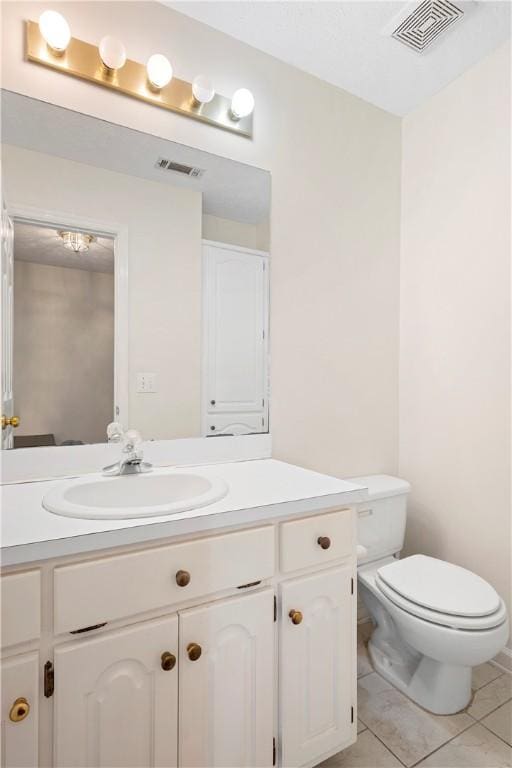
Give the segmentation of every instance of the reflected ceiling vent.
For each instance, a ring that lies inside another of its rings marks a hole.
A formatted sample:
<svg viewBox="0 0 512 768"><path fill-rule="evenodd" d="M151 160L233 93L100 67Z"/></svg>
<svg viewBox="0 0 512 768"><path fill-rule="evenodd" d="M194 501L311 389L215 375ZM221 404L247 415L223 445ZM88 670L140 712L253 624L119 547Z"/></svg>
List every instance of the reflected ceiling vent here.
<svg viewBox="0 0 512 768"><path fill-rule="evenodd" d="M420 53L429 47L443 34L464 16L464 10L448 0L423 0L423 2L408 4L401 13L394 17L390 24L386 25L382 33L390 35L395 39L412 49Z"/></svg>
<svg viewBox="0 0 512 768"><path fill-rule="evenodd" d="M200 168L178 163L165 158L159 157L155 167L165 171L171 171L193 178L198 178L202 177L206 170Z"/></svg>

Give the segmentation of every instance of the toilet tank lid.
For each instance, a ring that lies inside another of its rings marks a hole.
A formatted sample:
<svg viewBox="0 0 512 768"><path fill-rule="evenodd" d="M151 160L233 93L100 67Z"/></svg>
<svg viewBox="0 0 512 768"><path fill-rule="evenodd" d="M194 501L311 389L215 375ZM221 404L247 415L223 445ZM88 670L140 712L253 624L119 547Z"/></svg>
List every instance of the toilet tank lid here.
<svg viewBox="0 0 512 768"><path fill-rule="evenodd" d="M348 478L349 481L368 488L368 499L373 500L384 498L388 498L409 493L411 486L407 481L399 478L387 475L370 475L351 478Z"/></svg>

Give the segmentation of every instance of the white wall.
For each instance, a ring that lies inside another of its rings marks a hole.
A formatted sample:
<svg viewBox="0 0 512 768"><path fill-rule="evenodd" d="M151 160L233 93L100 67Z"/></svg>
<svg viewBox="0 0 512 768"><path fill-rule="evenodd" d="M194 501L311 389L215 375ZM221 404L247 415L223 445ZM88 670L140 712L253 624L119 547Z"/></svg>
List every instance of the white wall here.
<svg viewBox="0 0 512 768"><path fill-rule="evenodd" d="M202 238L210 240L240 246L252 249L268 251L270 246L270 237L268 221L266 220L254 225L214 216L207 214L203 214L202 219Z"/></svg>
<svg viewBox="0 0 512 768"><path fill-rule="evenodd" d="M57 445L64 440L80 440L86 443L105 442L105 425L112 421L114 410L114 275L110 274L22 261L14 259L14 316L13 373L16 414L21 416L21 422L14 435L54 434Z"/></svg>
<svg viewBox="0 0 512 768"><path fill-rule="evenodd" d="M84 217L123 229L127 234L129 259L129 425L138 429L146 439L200 436L201 242L201 193L194 190L175 187L117 173L8 145L2 145L3 192L7 205L21 204ZM136 394L136 371L157 373L157 394Z"/></svg>
<svg viewBox="0 0 512 768"><path fill-rule="evenodd" d="M252 141L36 66L23 60L23 18L38 19L44 3L3 3L3 82L5 88L271 170L272 178L271 252L272 256L271 323L272 388L271 423L276 456L337 475L397 470L400 163L400 120L321 81L157 3L92 2L55 3L51 6L67 15L73 35L97 44L109 29L124 40L130 57L143 62L156 50L170 56L177 76L191 81L199 71L209 71L220 93L229 94L242 85L252 89L256 99L255 134Z"/></svg>
<svg viewBox="0 0 512 768"><path fill-rule="evenodd" d="M506 46L493 53L408 117L403 122L402 204L400 412L400 473L412 483L407 542L407 552L424 552L465 566L489 580L510 605L510 220L510 48Z"/></svg>

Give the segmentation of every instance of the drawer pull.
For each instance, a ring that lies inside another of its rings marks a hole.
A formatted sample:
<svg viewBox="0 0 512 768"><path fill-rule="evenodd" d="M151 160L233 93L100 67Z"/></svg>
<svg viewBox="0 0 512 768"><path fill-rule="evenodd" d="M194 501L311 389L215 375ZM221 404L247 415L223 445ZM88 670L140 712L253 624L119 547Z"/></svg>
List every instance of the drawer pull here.
<svg viewBox="0 0 512 768"><path fill-rule="evenodd" d="M28 702L25 697L20 697L15 700L11 708L9 713L9 717L12 722L19 722L25 719L28 715L30 711L30 706Z"/></svg>
<svg viewBox="0 0 512 768"><path fill-rule="evenodd" d="M202 653L202 649L200 645L196 643L190 643L187 647L187 651L188 657L191 661L195 661L199 659Z"/></svg>
<svg viewBox="0 0 512 768"><path fill-rule="evenodd" d="M164 671L169 671L174 668L176 663L176 659L175 655L167 651L161 654L161 666Z"/></svg>
<svg viewBox="0 0 512 768"><path fill-rule="evenodd" d="M176 574L176 582L178 586L183 587L187 586L190 582L191 577L189 572L185 570L179 570Z"/></svg>
<svg viewBox="0 0 512 768"><path fill-rule="evenodd" d="M291 620L294 625L298 625L302 622L303 618L303 614L300 611L293 609L289 611L289 616Z"/></svg>
<svg viewBox="0 0 512 768"><path fill-rule="evenodd" d="M324 550L325 550L329 549L331 545L331 541L329 537L324 536L320 536L317 540L318 545Z"/></svg>

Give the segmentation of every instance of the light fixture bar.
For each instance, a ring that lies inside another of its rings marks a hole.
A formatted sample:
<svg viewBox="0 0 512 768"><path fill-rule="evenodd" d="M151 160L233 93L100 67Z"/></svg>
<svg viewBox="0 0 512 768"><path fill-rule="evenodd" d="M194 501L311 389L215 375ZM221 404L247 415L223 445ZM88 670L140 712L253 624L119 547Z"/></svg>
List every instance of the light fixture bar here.
<svg viewBox="0 0 512 768"><path fill-rule="evenodd" d="M50 49L42 35L37 22L26 21L26 59L32 62L99 85L151 104L221 128L242 136L252 138L253 122L253 114L234 121L231 111L231 99L216 93L211 101L206 103L198 103L194 97L191 83L173 77L169 84L157 91L151 88L148 82L146 65L127 59L123 67L117 70L108 70L101 61L97 47L72 37L64 53L57 55Z"/></svg>

